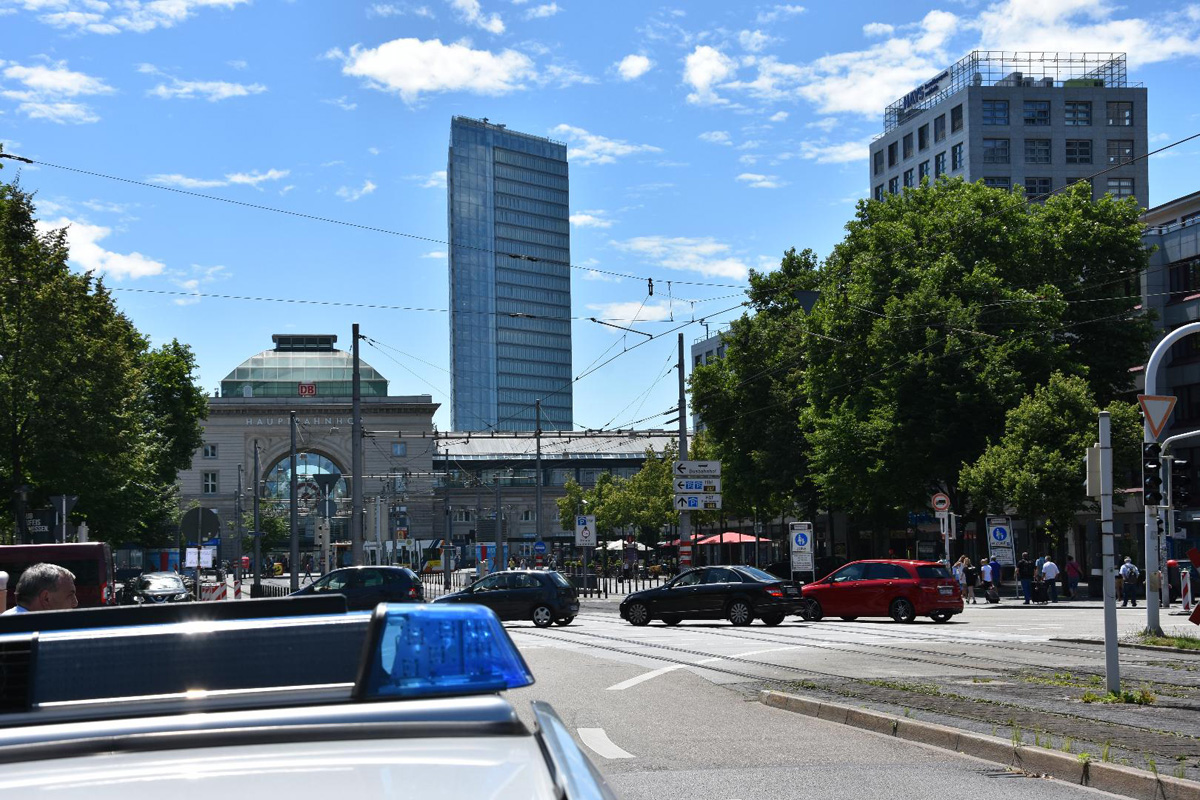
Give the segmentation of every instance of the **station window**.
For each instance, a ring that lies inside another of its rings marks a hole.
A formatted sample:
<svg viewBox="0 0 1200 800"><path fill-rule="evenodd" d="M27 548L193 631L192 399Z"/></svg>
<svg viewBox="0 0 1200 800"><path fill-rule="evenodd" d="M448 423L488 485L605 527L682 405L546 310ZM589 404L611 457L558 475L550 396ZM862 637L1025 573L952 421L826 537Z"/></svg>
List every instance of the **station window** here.
<svg viewBox="0 0 1200 800"><path fill-rule="evenodd" d="M1092 123L1092 103L1089 101L1066 101L1064 108L1064 122L1066 126L1090 126Z"/></svg>
<svg viewBox="0 0 1200 800"><path fill-rule="evenodd" d="M1051 110L1049 101L1035 100L1028 100L1023 102L1023 110L1024 124L1028 126L1048 126L1050 123L1050 118Z"/></svg>
<svg viewBox="0 0 1200 800"><path fill-rule="evenodd" d="M917 132L918 144L918 150L923 151L929 147L929 125L926 124L919 127Z"/></svg>
<svg viewBox="0 0 1200 800"><path fill-rule="evenodd" d="M203 458L210 459L214 459L218 457L218 444L213 443L203 445Z"/></svg>
<svg viewBox="0 0 1200 800"><path fill-rule="evenodd" d="M462 508L458 509L453 509L452 516L454 522L470 522L474 521L475 517L473 510L469 509Z"/></svg>
<svg viewBox="0 0 1200 800"><path fill-rule="evenodd" d="M403 457L407 456L407 442L392 442L392 456L397 457Z"/></svg>
<svg viewBox="0 0 1200 800"><path fill-rule="evenodd" d="M964 165L963 150L963 143L959 143L952 146L951 151L951 169L956 171L962 169Z"/></svg>
<svg viewBox="0 0 1200 800"><path fill-rule="evenodd" d="M534 518L534 513L532 509L523 509L521 513L521 522L526 522L526 523L535 521Z"/></svg>
<svg viewBox="0 0 1200 800"><path fill-rule="evenodd" d="M1107 103L1107 124L1110 126L1133 126L1133 103L1122 101L1112 101Z"/></svg>
<svg viewBox="0 0 1200 800"><path fill-rule="evenodd" d="M903 158L906 159L911 158L913 154L913 134L910 133L903 136Z"/></svg>
<svg viewBox="0 0 1200 800"><path fill-rule="evenodd" d="M202 475L202 494L209 495L214 495L218 493L219 489L219 473L215 472L204 472Z"/></svg>
<svg viewBox="0 0 1200 800"><path fill-rule="evenodd" d="M1109 165L1117 165L1132 162L1133 158L1133 140L1113 140L1111 139L1107 141L1107 161Z"/></svg>
<svg viewBox="0 0 1200 800"><path fill-rule="evenodd" d="M1009 105L1007 100L984 100L982 103L982 124L987 125L1009 125Z"/></svg>
<svg viewBox="0 0 1200 800"><path fill-rule="evenodd" d="M946 152L944 151L937 154L934 159L934 178L939 177L946 173Z"/></svg>
<svg viewBox="0 0 1200 800"><path fill-rule="evenodd" d="M1107 191L1117 198L1132 197L1134 194L1134 178L1107 178Z"/></svg>
<svg viewBox="0 0 1200 800"><path fill-rule="evenodd" d="M934 139L935 143L944 140L946 135L946 116L943 114L935 118L934 123Z"/></svg>
<svg viewBox="0 0 1200 800"><path fill-rule="evenodd" d="M961 103L951 109L951 132L956 132L962 130L963 126L963 109Z"/></svg>
<svg viewBox="0 0 1200 800"><path fill-rule="evenodd" d="M1092 140L1066 140L1065 163L1070 164L1092 164Z"/></svg>
<svg viewBox="0 0 1200 800"><path fill-rule="evenodd" d="M1034 164L1047 164L1051 163L1051 140L1047 139L1026 139L1024 145L1024 159L1025 163Z"/></svg>
<svg viewBox="0 0 1200 800"><path fill-rule="evenodd" d="M1010 160L1010 148L1008 139L985 139L982 140L983 152L983 163L988 164L1007 164Z"/></svg>

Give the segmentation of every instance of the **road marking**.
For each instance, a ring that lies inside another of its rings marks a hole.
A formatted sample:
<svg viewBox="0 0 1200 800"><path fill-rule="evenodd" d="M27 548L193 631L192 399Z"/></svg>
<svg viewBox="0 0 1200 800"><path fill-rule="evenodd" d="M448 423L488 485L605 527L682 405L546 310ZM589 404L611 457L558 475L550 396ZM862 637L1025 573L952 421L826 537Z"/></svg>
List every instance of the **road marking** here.
<svg viewBox="0 0 1200 800"><path fill-rule="evenodd" d="M578 728L577 732L581 740L585 745L604 758L611 759L635 758L635 756L623 750L611 741L603 728Z"/></svg>
<svg viewBox="0 0 1200 800"><path fill-rule="evenodd" d="M688 666L700 665L717 661L744 658L765 653L796 649L799 646L784 646L745 652L740 654L707 658L696 662L692 665L678 664L656 669L606 688L610 691L618 691L627 689L664 674L684 668Z"/></svg>

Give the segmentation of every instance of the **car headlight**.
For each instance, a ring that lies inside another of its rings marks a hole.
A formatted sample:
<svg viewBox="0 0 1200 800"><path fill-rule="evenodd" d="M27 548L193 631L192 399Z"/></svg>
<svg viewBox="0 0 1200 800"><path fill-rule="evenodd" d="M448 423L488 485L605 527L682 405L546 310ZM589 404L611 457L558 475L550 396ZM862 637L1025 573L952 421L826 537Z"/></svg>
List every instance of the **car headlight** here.
<svg viewBox="0 0 1200 800"><path fill-rule="evenodd" d="M177 601L185 600L190 599L191 595L188 593L181 593L174 595L173 599Z"/></svg>

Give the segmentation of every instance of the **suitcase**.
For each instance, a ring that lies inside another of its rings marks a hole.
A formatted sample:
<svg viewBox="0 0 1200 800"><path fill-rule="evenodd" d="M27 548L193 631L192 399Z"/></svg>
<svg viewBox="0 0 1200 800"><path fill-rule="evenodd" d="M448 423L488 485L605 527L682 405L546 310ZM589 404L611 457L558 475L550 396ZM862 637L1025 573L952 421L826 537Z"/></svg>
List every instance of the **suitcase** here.
<svg viewBox="0 0 1200 800"><path fill-rule="evenodd" d="M985 598L987 603L999 603L1000 601L999 592L994 584L987 587L985 593Z"/></svg>
<svg viewBox="0 0 1200 800"><path fill-rule="evenodd" d="M1032 584L1031 596L1034 603L1044 604L1049 602L1049 597L1047 585L1045 581L1034 581Z"/></svg>

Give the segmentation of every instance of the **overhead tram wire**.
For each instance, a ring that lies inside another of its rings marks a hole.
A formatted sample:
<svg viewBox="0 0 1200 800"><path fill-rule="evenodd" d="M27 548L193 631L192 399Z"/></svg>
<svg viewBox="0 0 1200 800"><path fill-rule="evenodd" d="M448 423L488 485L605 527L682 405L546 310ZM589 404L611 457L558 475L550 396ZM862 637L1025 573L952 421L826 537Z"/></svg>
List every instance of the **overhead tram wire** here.
<svg viewBox="0 0 1200 800"><path fill-rule="evenodd" d="M218 196L186 189L143 181L46 161L5 154L9 157L26 163L123 183L256 210L285 215L305 220L404 238L426 243L453 246L446 240L359 223ZM509 253L484 247L454 243L454 247L488 253L532 262L563 263L526 255ZM568 268L642 282L655 279L655 276L640 276L567 263ZM676 280L673 282L682 285L742 289L747 287L730 284ZM657 278L663 282L667 278Z"/></svg>

